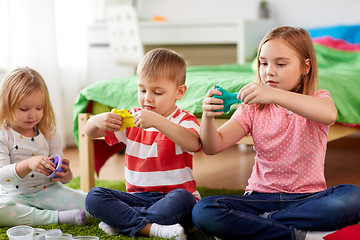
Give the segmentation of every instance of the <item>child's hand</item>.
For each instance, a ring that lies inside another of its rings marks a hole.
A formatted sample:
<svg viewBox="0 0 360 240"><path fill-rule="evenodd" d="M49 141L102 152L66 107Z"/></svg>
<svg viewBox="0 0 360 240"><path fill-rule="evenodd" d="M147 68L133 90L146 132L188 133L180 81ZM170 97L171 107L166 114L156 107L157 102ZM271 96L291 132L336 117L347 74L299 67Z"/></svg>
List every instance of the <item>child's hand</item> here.
<svg viewBox="0 0 360 240"><path fill-rule="evenodd" d="M223 111L219 112L215 112L214 110L218 110L224 108L222 99L211 97L214 95L220 95L222 94L219 90L215 89L210 89L207 93L203 101L203 107L202 105L203 112L203 116L209 117L213 117L222 115L224 113Z"/></svg>
<svg viewBox="0 0 360 240"><path fill-rule="evenodd" d="M155 127L155 124L159 122L159 118L162 117L161 115L155 112L147 110L141 110L134 113L134 121L137 127L147 129L145 128Z"/></svg>
<svg viewBox="0 0 360 240"><path fill-rule="evenodd" d="M64 163L59 166L64 169L64 172L58 172L55 174L59 177L57 178L52 178L52 181L57 181L61 182L65 184L71 181L73 176L70 167L70 161L67 159L63 158L60 160Z"/></svg>
<svg viewBox="0 0 360 240"><path fill-rule="evenodd" d="M119 130L123 124L122 117L117 114L109 112L105 112L107 113L102 113L95 116L93 120L94 120L95 125L100 129L101 129L105 131L111 131L115 132Z"/></svg>
<svg viewBox="0 0 360 240"><path fill-rule="evenodd" d="M273 97L277 94L274 92L278 90L277 89L257 83L253 82L244 86L239 92L237 97L240 98L242 103L249 104L255 103L262 104L269 104L274 102Z"/></svg>
<svg viewBox="0 0 360 240"><path fill-rule="evenodd" d="M40 156L35 156L28 159L28 165L29 169L43 174L47 176L51 174L54 170L55 172L55 165L52 161L50 157L41 156L39 155Z"/></svg>

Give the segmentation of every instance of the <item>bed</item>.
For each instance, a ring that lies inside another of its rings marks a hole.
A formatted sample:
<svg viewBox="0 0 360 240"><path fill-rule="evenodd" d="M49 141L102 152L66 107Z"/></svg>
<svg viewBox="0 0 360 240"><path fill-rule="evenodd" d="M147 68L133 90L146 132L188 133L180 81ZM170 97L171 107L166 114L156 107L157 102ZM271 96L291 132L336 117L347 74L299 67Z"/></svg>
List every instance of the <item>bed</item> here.
<svg viewBox="0 0 360 240"><path fill-rule="evenodd" d="M328 141L335 140L356 132L360 131L360 25L349 25L347 26L337 26L322 28L308 29L313 40L318 60L320 88L329 90L338 110L338 116L337 123L330 127ZM91 115L109 111L113 108L121 108L130 109L138 106L137 95L137 76L123 78L102 80L83 89L80 93L74 104L73 112L74 116L73 129L74 136L79 148L81 189L87 191L94 186L94 173L99 171L104 162L113 154L122 150L125 145L119 144L111 147L107 145L103 139L89 139L83 132L86 122ZM236 92L246 84L254 80L256 68L253 61L245 64L228 64L212 66L192 66L187 68L187 75L186 82L188 89L183 99L177 102L182 108L191 112L200 118L202 111L202 101L208 89L218 85L231 92ZM218 127L230 117L234 109L216 120ZM252 144L251 137L246 137L239 143Z"/></svg>

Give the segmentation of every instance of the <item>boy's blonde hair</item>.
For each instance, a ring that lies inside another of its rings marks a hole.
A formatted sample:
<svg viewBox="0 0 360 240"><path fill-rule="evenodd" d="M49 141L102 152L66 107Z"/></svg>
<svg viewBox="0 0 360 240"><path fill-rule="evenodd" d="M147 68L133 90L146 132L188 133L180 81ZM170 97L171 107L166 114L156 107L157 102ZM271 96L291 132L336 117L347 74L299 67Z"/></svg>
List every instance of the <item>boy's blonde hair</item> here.
<svg viewBox="0 0 360 240"><path fill-rule="evenodd" d="M145 78L151 80L161 79L165 79L173 81L179 86L185 84L186 74L186 65L185 61L182 56L175 52L175 51L164 48L158 48L148 51L138 65L137 70L137 74L139 78Z"/></svg>
<svg viewBox="0 0 360 240"><path fill-rule="evenodd" d="M15 111L19 106L22 100L27 96L34 91L39 91L43 94L44 98L43 118L41 120L38 125L39 131L44 135L46 139L50 140L52 133L56 130L55 116L52 108L48 91L46 84L44 80L40 74L36 71L27 67L22 68L18 68L9 73L5 78L2 84L0 92L0 124L7 126L12 126L15 121Z"/></svg>
<svg viewBox="0 0 360 240"><path fill-rule="evenodd" d="M310 69L308 74L302 76L302 80L299 87L296 92L303 94L310 95L314 93L318 86L318 72L317 61L315 52L312 40L308 32L302 28L298 28L287 26L281 26L283 27L278 27L269 32L264 38L260 44L258 50L258 68L257 75L255 81L261 84L263 84L261 80L259 71L260 63L259 57L261 52L262 46L269 41L273 39L279 38L285 41L288 45L291 48L295 51L302 65L301 67L304 68L305 66L305 61L308 59L310 62Z"/></svg>

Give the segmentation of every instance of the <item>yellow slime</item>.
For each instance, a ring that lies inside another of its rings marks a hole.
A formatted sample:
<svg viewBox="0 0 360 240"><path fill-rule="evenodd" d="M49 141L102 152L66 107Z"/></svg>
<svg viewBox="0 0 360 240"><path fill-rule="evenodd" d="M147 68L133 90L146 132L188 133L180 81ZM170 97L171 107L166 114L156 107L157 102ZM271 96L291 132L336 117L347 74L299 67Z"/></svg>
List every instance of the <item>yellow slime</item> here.
<svg viewBox="0 0 360 240"><path fill-rule="evenodd" d="M116 114L122 117L123 119L123 124L119 131L121 131L128 127L134 127L136 126L134 122L133 115L128 112L128 110L124 109L117 109L115 108L111 110L111 112Z"/></svg>

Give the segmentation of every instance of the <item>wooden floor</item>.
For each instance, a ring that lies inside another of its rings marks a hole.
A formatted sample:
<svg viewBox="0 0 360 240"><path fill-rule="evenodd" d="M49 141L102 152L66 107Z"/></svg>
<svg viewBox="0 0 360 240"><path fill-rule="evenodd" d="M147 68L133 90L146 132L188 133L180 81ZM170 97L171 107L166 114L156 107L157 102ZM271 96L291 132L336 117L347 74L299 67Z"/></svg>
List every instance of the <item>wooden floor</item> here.
<svg viewBox="0 0 360 240"><path fill-rule="evenodd" d="M208 156L203 153L196 153L194 159L194 175L198 186L202 186L214 188L239 189L244 189L247 184L247 180L250 176L254 161L255 152L249 147L241 151L238 146L233 146L225 151L216 155ZM360 185L360 138L357 136L344 138L334 141L328 143L328 148L326 156L325 173L328 187L335 185L344 183L351 184ZM124 163L122 155L114 154L105 164L101 170L98 179L104 179L115 180L124 179ZM70 148L64 150L65 157L69 159L74 176L79 176L79 170L78 151L76 147Z"/></svg>

